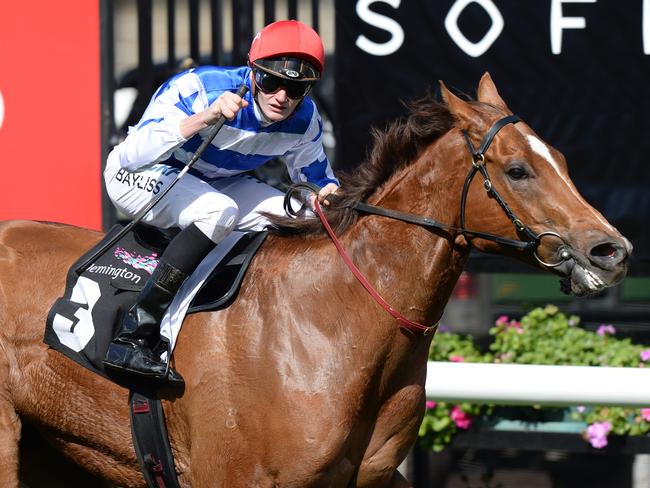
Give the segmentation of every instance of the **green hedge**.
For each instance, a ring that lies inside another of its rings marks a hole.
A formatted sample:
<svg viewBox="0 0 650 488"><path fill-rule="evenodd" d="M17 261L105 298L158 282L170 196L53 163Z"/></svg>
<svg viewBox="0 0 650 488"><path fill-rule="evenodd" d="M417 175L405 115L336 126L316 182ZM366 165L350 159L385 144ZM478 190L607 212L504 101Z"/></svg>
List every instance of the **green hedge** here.
<svg viewBox="0 0 650 488"><path fill-rule="evenodd" d="M580 317L564 315L554 304L531 311L519 321L501 316L490 330L493 339L487 352L480 351L469 336L442 331L436 334L432 344L429 359L433 361L457 361L487 363L504 363L628 367L645 367L650 361L650 347L632 343L630 339L617 339L615 327L610 324L602 324L595 333L580 328ZM595 448L606 447L608 435L642 435L650 431L650 408L588 407L576 406L570 409L544 408L535 406L505 408L493 405L480 405L465 403L456 405L430 400L419 433L422 444L436 451L444 449L458 431L470 428L477 419L490 422L506 410L518 418L538 421L543 418L556 415L560 409L563 416L585 424L583 436Z"/></svg>

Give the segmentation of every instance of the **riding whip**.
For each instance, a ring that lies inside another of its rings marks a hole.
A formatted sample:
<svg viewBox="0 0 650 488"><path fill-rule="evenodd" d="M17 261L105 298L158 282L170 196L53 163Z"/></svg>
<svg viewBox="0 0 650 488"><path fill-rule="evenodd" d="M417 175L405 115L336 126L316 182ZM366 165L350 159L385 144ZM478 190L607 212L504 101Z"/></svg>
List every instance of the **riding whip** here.
<svg viewBox="0 0 650 488"><path fill-rule="evenodd" d="M173 187L191 168L201 156L223 126L226 120L225 116L222 114L217 121L211 128L206 138L199 147L190 160L163 192L162 192L144 208L140 212L134 219L112 238L74 270L79 275L85 271L96 259L102 255L140 222L145 216ZM248 89L245 83L242 83L235 94L243 98Z"/></svg>

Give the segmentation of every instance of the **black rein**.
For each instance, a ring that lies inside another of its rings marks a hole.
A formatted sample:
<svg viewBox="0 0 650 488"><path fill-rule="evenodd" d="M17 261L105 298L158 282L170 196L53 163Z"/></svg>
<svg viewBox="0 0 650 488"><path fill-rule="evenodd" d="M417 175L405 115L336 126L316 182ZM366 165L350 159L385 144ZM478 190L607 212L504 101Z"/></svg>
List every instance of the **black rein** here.
<svg viewBox="0 0 650 488"><path fill-rule="evenodd" d="M537 259L536 249L542 236L546 234L557 234L546 232L537 235L528 227L523 224L493 186L485 165L485 154L497 133L505 126L511 123L515 124L521 120L517 115L510 115L496 121L486 135L479 148L475 149L466 131L462 131L472 158L472 166L466 177L461 195L460 228L439 222L429 218L403 212L391 210L362 202L358 202L348 207L364 213L382 216L432 229L457 232L471 239L478 238L524 250L533 252ZM489 196L497 201L515 227L517 231L525 236L526 240L517 240L483 232L468 230L465 226L465 212L467 196L471 182L478 172L483 176L483 184ZM308 183L300 183L291 186L287 192L284 203L286 212L294 217L300 215L302 211L294 211L289 200L294 191L307 190L318 193L319 189L316 185ZM548 266L556 266L557 264L547 264L540 261Z"/></svg>

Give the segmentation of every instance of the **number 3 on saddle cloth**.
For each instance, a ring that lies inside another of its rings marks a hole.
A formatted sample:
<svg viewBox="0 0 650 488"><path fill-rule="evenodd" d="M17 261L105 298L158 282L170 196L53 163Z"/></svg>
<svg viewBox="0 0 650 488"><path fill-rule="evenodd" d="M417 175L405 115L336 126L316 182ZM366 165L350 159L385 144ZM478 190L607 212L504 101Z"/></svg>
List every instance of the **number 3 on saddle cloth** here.
<svg viewBox="0 0 650 488"><path fill-rule="evenodd" d="M138 294L157 265L159 257L171 238L169 231L161 231L145 224L139 224L98 258L79 276L75 269L123 227L116 225L108 232L102 241L80 258L68 271L65 294L54 303L47 317L44 342L83 366L105 377L110 378L102 366L102 361L109 344L119 329L122 316L135 302ZM245 233L233 232L203 260L192 276L188 278L179 291L162 321L160 353L165 360L168 342L172 351L184 317L188 313L225 308L234 300L244 275L254 255L266 237L266 232Z"/></svg>

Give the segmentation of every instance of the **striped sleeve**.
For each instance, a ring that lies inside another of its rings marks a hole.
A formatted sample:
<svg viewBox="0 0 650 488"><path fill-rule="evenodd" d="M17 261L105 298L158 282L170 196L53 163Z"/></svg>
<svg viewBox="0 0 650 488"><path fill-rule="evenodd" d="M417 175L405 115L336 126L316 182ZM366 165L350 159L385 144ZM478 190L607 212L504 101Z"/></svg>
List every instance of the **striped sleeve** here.
<svg viewBox="0 0 650 488"><path fill-rule="evenodd" d="M137 126L131 127L125 140L116 148L120 161L120 165L124 168L132 170L167 159L175 149L187 140L180 134L180 123L182 119L205 109L208 105L205 89L199 78L190 71L173 78L160 87L154 95Z"/></svg>
<svg viewBox="0 0 650 488"><path fill-rule="evenodd" d="M294 182L309 182L322 187L330 183L340 184L333 172L329 161L324 151L322 140L323 132L323 126L322 121L318 112L314 107L312 118L309 126L299 144L286 153L284 156L290 178Z"/></svg>

